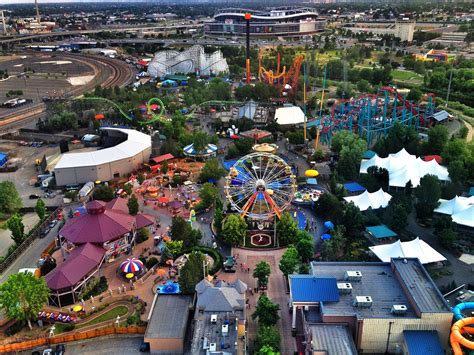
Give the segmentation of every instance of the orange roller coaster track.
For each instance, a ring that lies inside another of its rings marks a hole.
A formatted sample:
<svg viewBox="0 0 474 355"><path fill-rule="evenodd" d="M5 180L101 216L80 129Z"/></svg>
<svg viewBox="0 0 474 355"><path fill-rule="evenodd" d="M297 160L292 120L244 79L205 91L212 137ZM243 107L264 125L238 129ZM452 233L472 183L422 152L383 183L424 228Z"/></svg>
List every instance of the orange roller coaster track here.
<svg viewBox="0 0 474 355"><path fill-rule="evenodd" d="M266 69L262 64L262 59L263 57L262 52L259 52L259 66L258 77L261 82L265 82L278 88L283 92L288 84L291 88L291 95L295 95L298 87L299 77L301 71L301 67L304 60L304 55L299 55L295 56L292 64L288 71L285 66L281 66L280 59L280 53L277 53L277 67L276 71Z"/></svg>

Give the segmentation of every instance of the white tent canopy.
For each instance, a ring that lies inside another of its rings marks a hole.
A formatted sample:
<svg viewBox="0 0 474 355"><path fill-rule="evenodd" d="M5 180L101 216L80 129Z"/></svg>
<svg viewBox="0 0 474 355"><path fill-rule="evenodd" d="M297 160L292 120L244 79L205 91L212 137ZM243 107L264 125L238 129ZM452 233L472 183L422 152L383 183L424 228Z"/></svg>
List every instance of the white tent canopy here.
<svg viewBox="0 0 474 355"><path fill-rule="evenodd" d="M468 197L456 196L450 200L439 199L440 204L439 207L434 210L434 212L442 214L450 215L455 223L466 226L470 227L474 227L474 196Z"/></svg>
<svg viewBox="0 0 474 355"><path fill-rule="evenodd" d="M386 169L389 174L389 186L396 187L405 187L409 180L411 181L412 187L418 186L422 177L429 174L437 176L439 180L446 181L450 180L447 168L440 165L434 160L426 162L420 158L410 154L404 149L394 154L389 154L388 158L382 158L375 154L371 159L366 160L362 160L360 168L360 173L367 173L367 171L370 167L374 166Z"/></svg>
<svg viewBox="0 0 474 355"><path fill-rule="evenodd" d="M382 262L389 262L393 258L418 258L422 264L427 264L446 260L446 258L425 242L417 237L416 239L406 242L402 242L399 240L391 244L386 244L368 247Z"/></svg>
<svg viewBox="0 0 474 355"><path fill-rule="evenodd" d="M392 196L381 189L373 193L370 193L366 191L359 195L354 196L344 197L344 200L349 203L352 202L362 211L364 211L370 208L375 209L383 208L387 207Z"/></svg>
<svg viewBox="0 0 474 355"><path fill-rule="evenodd" d="M276 109L275 116L275 121L280 125L293 125L303 123L305 115L301 108L297 106L291 106L289 107L283 107Z"/></svg>

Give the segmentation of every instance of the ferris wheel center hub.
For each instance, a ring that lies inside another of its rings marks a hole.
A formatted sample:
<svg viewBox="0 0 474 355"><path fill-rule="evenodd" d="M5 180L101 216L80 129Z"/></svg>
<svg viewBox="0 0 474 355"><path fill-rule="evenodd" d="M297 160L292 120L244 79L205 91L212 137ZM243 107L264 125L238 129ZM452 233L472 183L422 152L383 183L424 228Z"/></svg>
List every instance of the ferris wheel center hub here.
<svg viewBox="0 0 474 355"><path fill-rule="evenodd" d="M265 191L266 187L266 184L264 180L262 179L258 179L256 182L256 190L259 191Z"/></svg>

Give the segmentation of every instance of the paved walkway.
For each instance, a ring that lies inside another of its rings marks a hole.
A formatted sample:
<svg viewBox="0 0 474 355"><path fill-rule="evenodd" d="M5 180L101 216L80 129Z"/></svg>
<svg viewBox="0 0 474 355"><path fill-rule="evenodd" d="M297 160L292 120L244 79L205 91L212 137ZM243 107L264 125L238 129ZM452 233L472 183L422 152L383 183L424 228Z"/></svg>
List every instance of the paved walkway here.
<svg viewBox="0 0 474 355"><path fill-rule="evenodd" d="M7 253L9 247L15 243L11 238L11 231L6 228L4 229L0 229L0 256L5 256ZM27 234L31 229L33 227L38 223L39 219L36 213L27 213L23 215L23 223L25 226L25 234Z"/></svg>
<svg viewBox="0 0 474 355"><path fill-rule="evenodd" d="M269 263L272 271L269 280L267 295L274 302L280 305L280 319L277 325L278 326L281 339L280 354L293 354L296 349L295 339L291 334L291 314L289 313L288 304L289 296L286 291L285 279L278 266L281 257L286 249L274 250L249 250L238 248L232 248L232 255L239 255L238 259L238 263L245 263L250 269L250 273L245 272L239 268L236 273L222 273L218 275L218 279L233 283L237 278L245 282L251 290L256 287L256 279L252 277L253 270L258 262L265 261ZM255 306L259 296L254 294L247 293L246 297L249 299L250 309L247 309L247 320L248 324L247 331L249 348L251 352L255 349L255 339L257 327L257 322L252 319L251 314L255 311Z"/></svg>

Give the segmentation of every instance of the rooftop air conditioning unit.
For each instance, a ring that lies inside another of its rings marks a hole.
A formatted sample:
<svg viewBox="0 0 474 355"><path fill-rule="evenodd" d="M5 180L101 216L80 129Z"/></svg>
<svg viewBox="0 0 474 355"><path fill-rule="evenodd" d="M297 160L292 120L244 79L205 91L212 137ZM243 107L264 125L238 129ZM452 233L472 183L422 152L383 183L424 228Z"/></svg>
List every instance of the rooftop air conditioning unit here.
<svg viewBox="0 0 474 355"><path fill-rule="evenodd" d="M207 337L204 337L203 342L203 350L205 350L209 349L209 342Z"/></svg>
<svg viewBox="0 0 474 355"><path fill-rule="evenodd" d="M210 320L211 324L216 324L217 322L217 314L212 314Z"/></svg>
<svg viewBox="0 0 474 355"><path fill-rule="evenodd" d="M215 343L210 343L209 350L210 352L214 352L217 351L217 344Z"/></svg>
<svg viewBox="0 0 474 355"><path fill-rule="evenodd" d="M222 327L222 333L223 335L228 334L228 329L229 331L228 326L229 328L228 324L223 324Z"/></svg>
<svg viewBox="0 0 474 355"><path fill-rule="evenodd" d="M361 281L362 277L362 273L359 271L346 271L344 280L345 279L347 281Z"/></svg>
<svg viewBox="0 0 474 355"><path fill-rule="evenodd" d="M391 309L391 313L397 315L402 315L406 314L407 310L407 306L405 305L393 305Z"/></svg>
<svg viewBox="0 0 474 355"><path fill-rule="evenodd" d="M352 291L352 287L351 283L337 283L337 287L340 294L350 294Z"/></svg>
<svg viewBox="0 0 474 355"><path fill-rule="evenodd" d="M353 306L363 308L367 308L371 307L373 302L371 297L369 296L356 296L356 297L353 303Z"/></svg>

